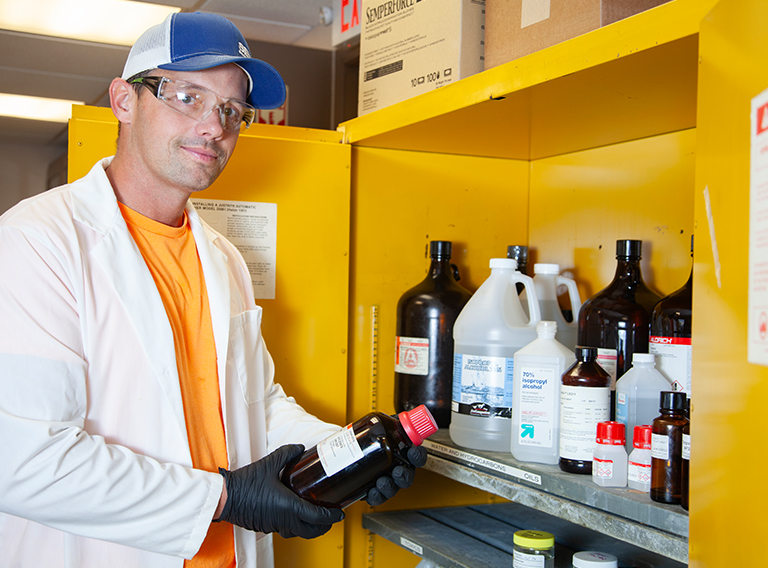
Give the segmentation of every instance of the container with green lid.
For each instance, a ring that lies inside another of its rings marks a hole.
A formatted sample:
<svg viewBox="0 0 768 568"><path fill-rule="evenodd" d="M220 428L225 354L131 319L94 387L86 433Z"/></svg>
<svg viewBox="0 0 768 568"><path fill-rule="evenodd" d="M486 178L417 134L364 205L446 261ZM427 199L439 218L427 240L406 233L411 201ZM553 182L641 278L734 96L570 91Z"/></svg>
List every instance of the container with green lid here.
<svg viewBox="0 0 768 568"><path fill-rule="evenodd" d="M548 532L529 530L522 530L514 533L513 541L514 547L513 564L514 568L554 568L554 560L555 556L554 547L554 536Z"/></svg>

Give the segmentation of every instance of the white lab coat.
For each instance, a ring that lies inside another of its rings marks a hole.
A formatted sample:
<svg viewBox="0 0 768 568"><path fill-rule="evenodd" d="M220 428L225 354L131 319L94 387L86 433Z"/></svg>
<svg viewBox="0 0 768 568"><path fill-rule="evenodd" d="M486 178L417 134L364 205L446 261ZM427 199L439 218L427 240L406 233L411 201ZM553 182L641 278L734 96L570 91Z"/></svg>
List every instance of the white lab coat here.
<svg viewBox="0 0 768 568"><path fill-rule="evenodd" d="M178 568L199 549L215 510L222 487L221 475L192 469L178 381L172 332L157 288L125 224L104 170L110 159L100 161L85 178L24 201L0 217L0 567L93 568ZM288 442L301 442L310 446L338 429L306 413L273 382L273 363L260 333L261 309L255 305L248 269L233 245L201 221L190 203L187 212L205 276L210 304L230 470L246 465ZM235 528L237 566L272 567L272 537Z"/></svg>

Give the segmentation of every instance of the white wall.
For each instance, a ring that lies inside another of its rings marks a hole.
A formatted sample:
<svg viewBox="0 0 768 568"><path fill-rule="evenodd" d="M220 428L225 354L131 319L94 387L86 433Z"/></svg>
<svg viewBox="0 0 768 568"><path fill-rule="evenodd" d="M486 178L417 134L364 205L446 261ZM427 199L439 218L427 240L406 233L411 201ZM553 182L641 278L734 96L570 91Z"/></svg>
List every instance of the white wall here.
<svg viewBox="0 0 768 568"><path fill-rule="evenodd" d="M27 143L0 143L0 215L24 198L37 194L48 189L48 181L49 165L66 152L60 147Z"/></svg>

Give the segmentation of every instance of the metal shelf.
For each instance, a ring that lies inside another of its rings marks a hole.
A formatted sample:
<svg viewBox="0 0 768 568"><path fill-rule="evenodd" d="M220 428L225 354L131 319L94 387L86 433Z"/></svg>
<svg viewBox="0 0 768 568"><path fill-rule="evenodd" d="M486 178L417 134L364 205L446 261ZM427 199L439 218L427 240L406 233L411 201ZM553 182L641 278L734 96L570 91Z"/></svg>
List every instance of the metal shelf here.
<svg viewBox="0 0 768 568"><path fill-rule="evenodd" d="M597 550L618 556L621 568L682 568L683 564L549 515L515 503L416 510L366 514L363 518L363 527L410 551L420 557L430 561L442 568L496 568L500 566L512 566L514 532L522 529L545 530L553 534L556 542L555 568L570 568L574 552L582 550Z"/></svg>
<svg viewBox="0 0 768 568"><path fill-rule="evenodd" d="M565 473L555 466L518 462L511 454L470 450L458 447L451 441L447 430L441 430L424 442L430 456L425 468L468 485L484 490L525 506L548 514L674 560L688 563L688 513L679 506L664 505L654 502L644 493L626 489L603 488L594 484L590 477Z"/></svg>

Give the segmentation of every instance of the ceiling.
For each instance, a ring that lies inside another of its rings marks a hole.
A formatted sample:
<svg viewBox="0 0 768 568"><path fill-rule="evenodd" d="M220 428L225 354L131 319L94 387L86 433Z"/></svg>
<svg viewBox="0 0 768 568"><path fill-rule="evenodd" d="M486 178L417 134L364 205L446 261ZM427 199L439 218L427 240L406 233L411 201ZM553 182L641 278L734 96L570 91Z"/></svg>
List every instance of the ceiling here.
<svg viewBox="0 0 768 568"><path fill-rule="evenodd" d="M120 76L129 51L128 47L110 45L21 33L0 29L0 92L81 101L91 105L108 106L107 90L112 78ZM184 11L197 11L218 13L232 20L248 40L253 40L328 50L332 49L331 27L320 24L320 7L332 5L332 0L153 0L153 3L179 7ZM29 143L48 144L65 147L66 143L66 124L0 117L0 143ZM19 0L0 0L0 2L13 2Z"/></svg>

